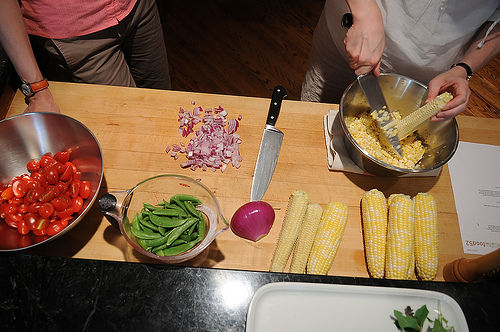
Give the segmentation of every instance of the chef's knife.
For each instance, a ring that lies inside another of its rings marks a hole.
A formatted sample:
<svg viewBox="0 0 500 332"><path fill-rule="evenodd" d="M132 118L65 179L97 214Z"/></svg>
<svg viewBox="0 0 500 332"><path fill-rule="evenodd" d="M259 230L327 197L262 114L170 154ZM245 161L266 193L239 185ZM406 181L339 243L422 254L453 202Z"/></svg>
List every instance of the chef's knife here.
<svg viewBox="0 0 500 332"><path fill-rule="evenodd" d="M274 127L276 123L280 110L282 101L287 94L286 90L281 86L276 86L273 91L270 105L265 127L262 138L259 152L254 173L251 191L251 201L260 201L264 195L272 178L280 150L284 133Z"/></svg>
<svg viewBox="0 0 500 332"><path fill-rule="evenodd" d="M379 83L378 78L374 76L372 72L371 73L359 75L357 79L365 95L372 110L372 115L379 125L384 136L393 148L395 152L402 156L402 151L400 142L395 125L396 126L397 121L394 120L387 105ZM347 30L353 25L353 17L351 13L345 13L342 18L341 25Z"/></svg>
<svg viewBox="0 0 500 332"><path fill-rule="evenodd" d="M357 79L367 99L372 111L371 114L374 119L378 122L382 132L387 140L397 153L402 157L402 151L400 142L396 127L397 121L393 118L387 105L379 83L378 78L374 76L372 72L371 73L359 75Z"/></svg>

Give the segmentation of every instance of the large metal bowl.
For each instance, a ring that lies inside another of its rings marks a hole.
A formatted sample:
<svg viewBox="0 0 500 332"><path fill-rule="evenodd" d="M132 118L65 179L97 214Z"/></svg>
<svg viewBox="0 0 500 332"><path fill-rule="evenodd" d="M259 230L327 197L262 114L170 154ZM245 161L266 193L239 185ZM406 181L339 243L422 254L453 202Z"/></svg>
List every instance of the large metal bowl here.
<svg viewBox="0 0 500 332"><path fill-rule="evenodd" d="M84 202L82 210L66 228L59 233L51 237L47 236L39 237L32 234L20 235L17 230L9 227L0 218L0 251L15 251L30 248L55 239L70 231L87 213L97 196L103 176L103 165L101 149L97 140L90 130L81 123L67 115L52 113L26 113L0 121L0 183L7 183L15 176L27 173L26 164L30 159L38 159L47 152L55 153L62 150L71 149L71 160L81 173L80 180L89 180L91 188L91 194Z"/></svg>
<svg viewBox="0 0 500 332"><path fill-rule="evenodd" d="M340 105L340 120L344 135L345 147L353 161L363 170L374 175L385 176L399 176L411 173L424 173L441 167L447 163L456 151L459 139L458 125L455 119L439 122L432 122L428 120L420 126L417 132L426 146L426 151L423 157L415 169L407 169L393 166L379 160L372 156L356 142L350 133L345 122L345 118L356 116L370 108L364 93L356 80L350 84L343 94ZM398 74L380 74L379 81L388 106L391 111L399 111L403 117L421 106L427 98L427 86L415 80Z"/></svg>

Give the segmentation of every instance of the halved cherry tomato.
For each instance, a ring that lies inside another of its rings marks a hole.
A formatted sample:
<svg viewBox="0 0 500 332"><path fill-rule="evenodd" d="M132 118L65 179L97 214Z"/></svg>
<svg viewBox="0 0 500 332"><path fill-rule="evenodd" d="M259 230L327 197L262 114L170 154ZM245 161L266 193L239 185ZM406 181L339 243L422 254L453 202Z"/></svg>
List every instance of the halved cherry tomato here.
<svg viewBox="0 0 500 332"><path fill-rule="evenodd" d="M38 224L39 218L34 214L30 213L26 213L23 219L26 224L29 228L31 231L31 229L35 229Z"/></svg>
<svg viewBox="0 0 500 332"><path fill-rule="evenodd" d="M25 197L25 200L30 203L33 203L38 202L43 193L45 192L43 188L39 187L38 188L28 191Z"/></svg>
<svg viewBox="0 0 500 332"><path fill-rule="evenodd" d="M17 198L23 197L27 194L28 188L26 182L23 180L19 179L12 184L12 189L14 196L19 197Z"/></svg>
<svg viewBox="0 0 500 332"><path fill-rule="evenodd" d="M18 206L18 210L19 212L24 214L28 212L28 205L23 202L23 203Z"/></svg>
<svg viewBox="0 0 500 332"><path fill-rule="evenodd" d="M49 218L52 216L53 216L55 209L53 205L49 203L44 203L43 205L42 203L38 210L38 214L43 218Z"/></svg>
<svg viewBox="0 0 500 332"><path fill-rule="evenodd" d="M31 190L35 189L39 187L41 187L40 183L36 180L29 178L30 179L26 180L28 191Z"/></svg>
<svg viewBox="0 0 500 332"><path fill-rule="evenodd" d="M55 186L59 191L60 194L63 194L67 192L69 185L68 183L60 181Z"/></svg>
<svg viewBox="0 0 500 332"><path fill-rule="evenodd" d="M60 180L63 181L68 181L72 179L74 173L72 168L71 165L66 165L68 164L64 165L64 169L60 176Z"/></svg>
<svg viewBox="0 0 500 332"><path fill-rule="evenodd" d="M74 179L70 186L70 191L72 199L73 198L77 197L80 193L81 180Z"/></svg>
<svg viewBox="0 0 500 332"><path fill-rule="evenodd" d="M46 234L50 236L51 236L55 235L61 231L65 228L64 224L59 221L57 221L50 224L49 225L45 230Z"/></svg>
<svg viewBox="0 0 500 332"><path fill-rule="evenodd" d="M3 211L8 214L13 214L17 212L17 205L16 205L12 203L8 203L3 206Z"/></svg>
<svg viewBox="0 0 500 332"><path fill-rule="evenodd" d="M35 202L31 204L28 207L28 212L33 213L38 213L39 209L40 208L42 204L38 202Z"/></svg>
<svg viewBox="0 0 500 332"><path fill-rule="evenodd" d="M5 200L9 200L14 197L14 193L13 192L12 187L7 187L7 188L3 190L0 196L1 198Z"/></svg>
<svg viewBox="0 0 500 332"><path fill-rule="evenodd" d="M46 179L48 183L52 185L56 184L59 180L59 174L56 168L57 167L51 166L44 169L44 174Z"/></svg>
<svg viewBox="0 0 500 332"><path fill-rule="evenodd" d="M19 221L12 220L9 214L7 214L4 218L5 223L9 226L13 228L17 228L18 226Z"/></svg>
<svg viewBox="0 0 500 332"><path fill-rule="evenodd" d="M47 235L45 229L33 229L32 231L37 237L41 237Z"/></svg>
<svg viewBox="0 0 500 332"><path fill-rule="evenodd" d="M56 216L61 219L64 219L70 217L73 213L73 211L71 207L68 208L62 211L58 211L56 212Z"/></svg>
<svg viewBox="0 0 500 332"><path fill-rule="evenodd" d="M49 219L45 218L40 218L35 228L37 230L43 230L47 228L50 223Z"/></svg>
<svg viewBox="0 0 500 332"><path fill-rule="evenodd" d="M81 181L81 182L79 194L83 199L87 199L90 195L91 191L91 189L89 181L85 180Z"/></svg>
<svg viewBox="0 0 500 332"><path fill-rule="evenodd" d="M30 229L28 224L23 220L21 220L18 225L18 229L17 227L18 232L22 235L25 235L29 233Z"/></svg>
<svg viewBox="0 0 500 332"><path fill-rule="evenodd" d="M54 156L54 159L62 163L65 163L69 161L70 157L70 153L67 151L59 151L61 152L57 152Z"/></svg>
<svg viewBox="0 0 500 332"><path fill-rule="evenodd" d="M40 168L40 161L38 160L33 159L28 162L26 168L27 166L28 171L33 172L38 171Z"/></svg>
<svg viewBox="0 0 500 332"><path fill-rule="evenodd" d="M76 167L73 163L68 161L68 162L65 163L65 165L67 165L71 166L72 170L73 168L73 173L76 173L78 171Z"/></svg>
<svg viewBox="0 0 500 332"><path fill-rule="evenodd" d="M11 214L7 214L6 219L7 217L14 221L18 222L22 220L23 218L23 214L22 214L18 212Z"/></svg>
<svg viewBox="0 0 500 332"><path fill-rule="evenodd" d="M51 200L55 198L56 194L56 192L51 188L47 188L47 190L40 196L39 201L39 202L44 203L50 202Z"/></svg>
<svg viewBox="0 0 500 332"><path fill-rule="evenodd" d="M14 205L19 205L23 203L24 201L24 199L19 197L14 197L8 201L10 202L8 203L16 204Z"/></svg>
<svg viewBox="0 0 500 332"><path fill-rule="evenodd" d="M72 202L71 208L74 214L75 213L79 213L83 206L83 201L82 197L78 196L74 198Z"/></svg>
<svg viewBox="0 0 500 332"><path fill-rule="evenodd" d="M41 161L40 159L40 164L42 168L45 168L54 164L54 162L56 162L51 156L46 154L47 155L42 156Z"/></svg>
<svg viewBox="0 0 500 332"><path fill-rule="evenodd" d="M56 211L62 211L66 209L70 206L72 202L71 201L68 197L64 196L58 196L51 201L51 205L55 208Z"/></svg>

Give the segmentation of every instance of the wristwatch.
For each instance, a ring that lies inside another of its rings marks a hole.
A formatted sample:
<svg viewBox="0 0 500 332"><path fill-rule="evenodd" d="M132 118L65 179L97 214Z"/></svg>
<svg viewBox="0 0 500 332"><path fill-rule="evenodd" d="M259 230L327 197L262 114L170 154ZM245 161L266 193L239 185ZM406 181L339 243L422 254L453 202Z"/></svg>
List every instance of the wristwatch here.
<svg viewBox="0 0 500 332"><path fill-rule="evenodd" d="M29 98L33 96L36 93L47 88L48 88L49 84L46 78L40 81L32 83L28 83L21 79L21 83L20 88L21 92L25 95L25 100L26 104L29 104Z"/></svg>

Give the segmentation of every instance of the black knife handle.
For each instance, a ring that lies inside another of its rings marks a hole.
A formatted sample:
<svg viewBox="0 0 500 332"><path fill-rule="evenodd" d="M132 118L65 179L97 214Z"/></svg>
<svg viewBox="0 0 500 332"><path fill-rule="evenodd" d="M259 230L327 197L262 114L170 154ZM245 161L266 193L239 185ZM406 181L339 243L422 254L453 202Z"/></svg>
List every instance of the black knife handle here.
<svg viewBox="0 0 500 332"><path fill-rule="evenodd" d="M267 119L266 124L273 126L274 126L276 122L279 115L282 101L284 97L286 97L287 93L285 89L281 86L276 86L273 91Z"/></svg>

